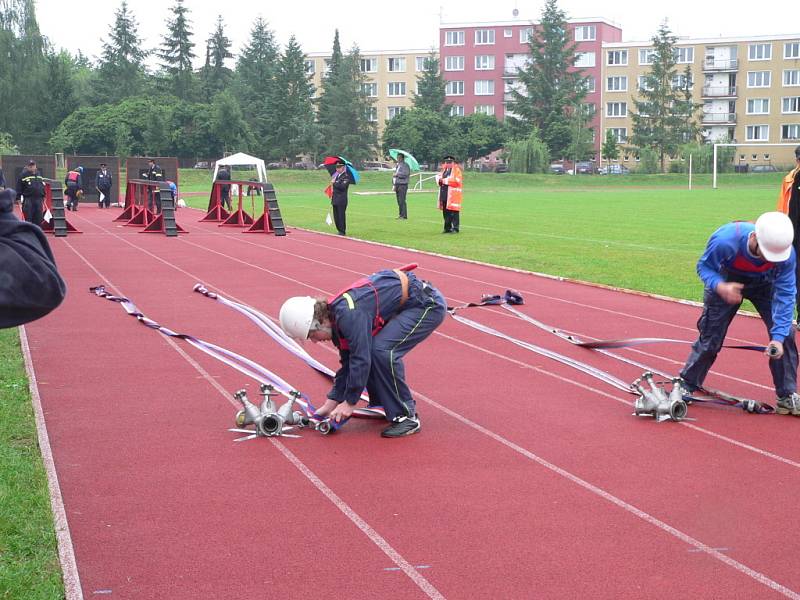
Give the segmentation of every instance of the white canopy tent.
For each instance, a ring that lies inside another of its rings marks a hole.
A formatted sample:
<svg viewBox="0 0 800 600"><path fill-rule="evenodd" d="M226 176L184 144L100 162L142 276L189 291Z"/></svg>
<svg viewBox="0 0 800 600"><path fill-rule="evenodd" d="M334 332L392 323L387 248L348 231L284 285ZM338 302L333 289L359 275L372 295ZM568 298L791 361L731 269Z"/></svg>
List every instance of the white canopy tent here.
<svg viewBox="0 0 800 600"><path fill-rule="evenodd" d="M216 181L219 168L223 165L231 167L254 167L258 175L258 181L262 183L268 183L265 162L261 159L242 153L237 153L216 161L213 173L212 181Z"/></svg>

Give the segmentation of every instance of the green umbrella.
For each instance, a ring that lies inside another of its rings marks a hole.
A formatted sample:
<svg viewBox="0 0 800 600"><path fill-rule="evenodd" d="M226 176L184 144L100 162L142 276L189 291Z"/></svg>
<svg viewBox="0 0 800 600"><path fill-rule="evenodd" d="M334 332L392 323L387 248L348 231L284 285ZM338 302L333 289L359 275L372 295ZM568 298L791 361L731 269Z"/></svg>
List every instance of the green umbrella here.
<svg viewBox="0 0 800 600"><path fill-rule="evenodd" d="M390 157L396 161L399 154L401 154L405 157L405 161L409 166L411 170L420 171L419 163L413 155L406 151L398 149L389 149L389 153Z"/></svg>

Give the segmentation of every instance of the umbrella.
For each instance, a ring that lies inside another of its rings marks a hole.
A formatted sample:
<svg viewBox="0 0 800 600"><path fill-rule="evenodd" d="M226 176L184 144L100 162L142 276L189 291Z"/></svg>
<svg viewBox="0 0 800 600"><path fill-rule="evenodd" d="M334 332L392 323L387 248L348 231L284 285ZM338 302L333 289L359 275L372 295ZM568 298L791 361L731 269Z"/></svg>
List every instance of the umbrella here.
<svg viewBox="0 0 800 600"><path fill-rule="evenodd" d="M341 160L345 163L345 167L353 182L353 184L358 184L360 180L360 176L358 172L348 160L340 156L328 156L323 160L323 164L331 176L336 171L335 163Z"/></svg>
<svg viewBox="0 0 800 600"><path fill-rule="evenodd" d="M389 154L392 159L397 160L397 155L402 154L405 158L405 162L407 163L411 170L419 171L420 169L419 163L413 155L406 151L398 149L389 149Z"/></svg>

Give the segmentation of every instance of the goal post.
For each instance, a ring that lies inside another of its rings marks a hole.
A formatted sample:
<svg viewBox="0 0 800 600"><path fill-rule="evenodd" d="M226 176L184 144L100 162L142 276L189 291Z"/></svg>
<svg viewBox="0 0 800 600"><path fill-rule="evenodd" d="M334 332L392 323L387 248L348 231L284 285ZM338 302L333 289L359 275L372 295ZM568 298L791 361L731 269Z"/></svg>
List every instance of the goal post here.
<svg viewBox="0 0 800 600"><path fill-rule="evenodd" d="M800 143L800 141L796 143L769 143L763 144L755 142L743 143L713 143L712 189L718 189L717 180L718 168L717 164L718 158L718 147L742 147L755 148L780 147L797 147Z"/></svg>

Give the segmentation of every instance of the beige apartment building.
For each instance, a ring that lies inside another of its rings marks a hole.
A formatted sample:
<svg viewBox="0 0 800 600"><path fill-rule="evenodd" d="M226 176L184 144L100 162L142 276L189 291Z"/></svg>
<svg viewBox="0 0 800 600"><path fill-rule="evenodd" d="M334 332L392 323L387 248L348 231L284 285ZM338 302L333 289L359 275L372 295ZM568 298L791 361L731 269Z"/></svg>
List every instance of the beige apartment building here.
<svg viewBox="0 0 800 600"><path fill-rule="evenodd" d="M676 46L677 72L676 84L682 83L684 67L691 67L693 100L703 105L696 115L705 141L722 143L730 141L747 145L737 147L733 163L749 167L770 165L780 169L795 163L793 148L800 143L800 34L739 38L679 39ZM602 140L610 129L623 147L632 134L631 112L635 110L634 101L652 62L652 41L603 43L601 123ZM631 151L623 151L618 162L635 169L637 159ZM766 144L786 144L782 146L770 146Z"/></svg>
<svg viewBox="0 0 800 600"><path fill-rule="evenodd" d="M424 69L426 61L431 53L431 49L421 50L361 51L361 70L367 77L368 81L365 85L365 90L369 96L375 99L370 120L377 124L379 140L386 122L403 111L413 106L413 97L417 90L417 79ZM308 74L313 75L312 82L315 87L315 98L318 97L330 58L330 53L308 53L306 57L306 69Z"/></svg>

